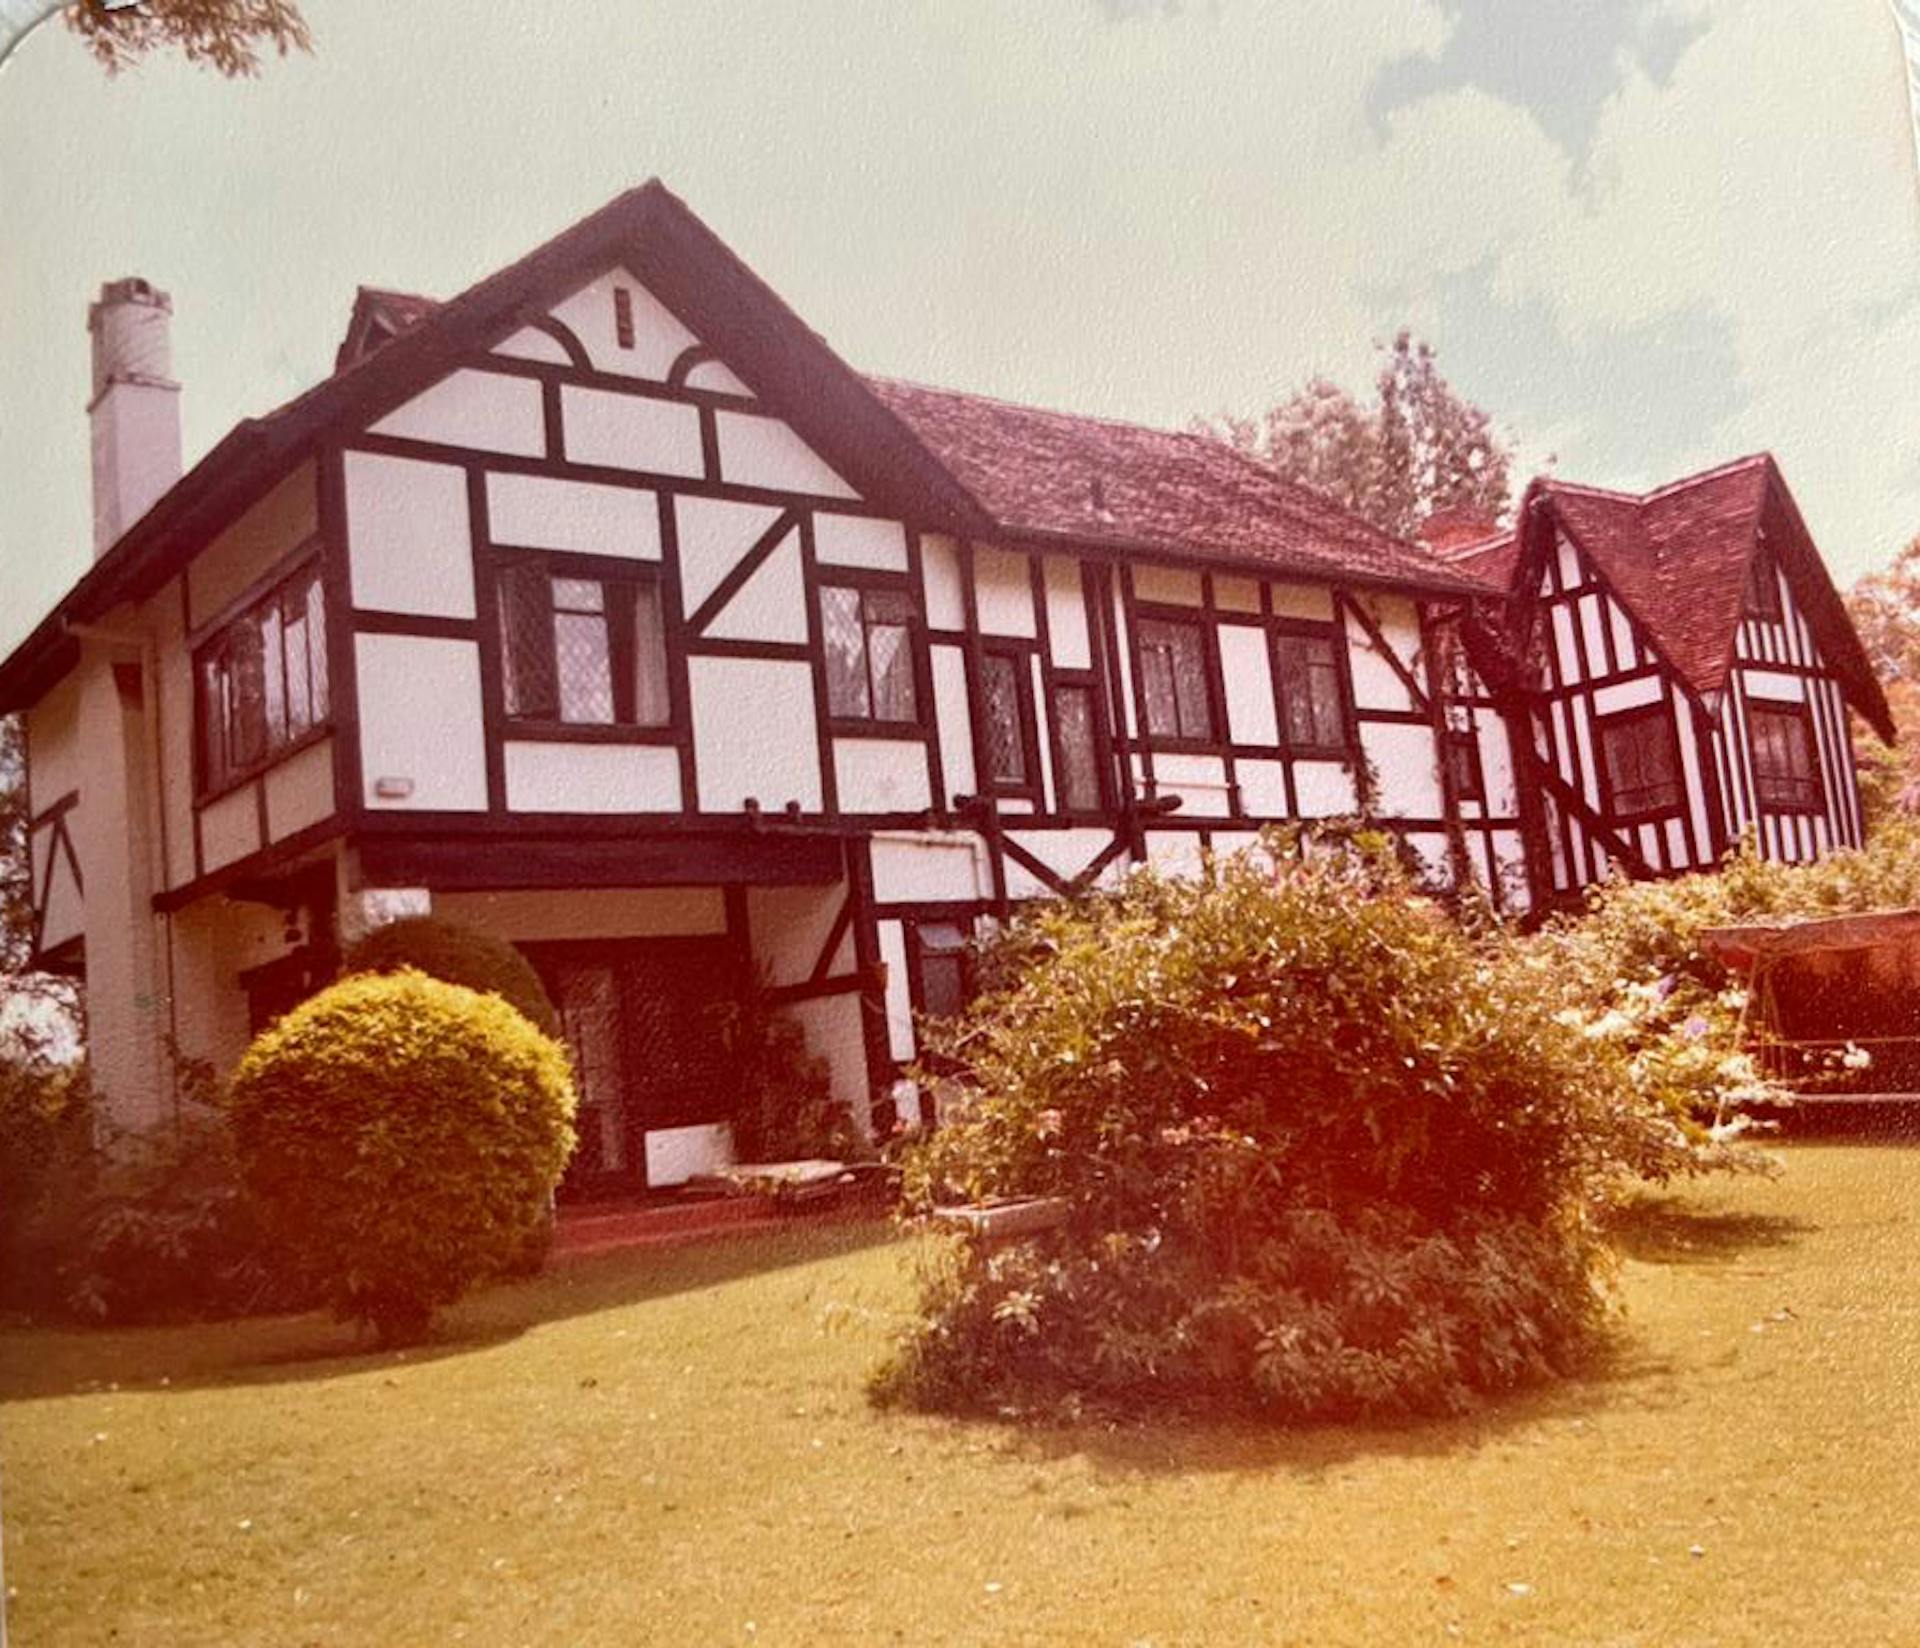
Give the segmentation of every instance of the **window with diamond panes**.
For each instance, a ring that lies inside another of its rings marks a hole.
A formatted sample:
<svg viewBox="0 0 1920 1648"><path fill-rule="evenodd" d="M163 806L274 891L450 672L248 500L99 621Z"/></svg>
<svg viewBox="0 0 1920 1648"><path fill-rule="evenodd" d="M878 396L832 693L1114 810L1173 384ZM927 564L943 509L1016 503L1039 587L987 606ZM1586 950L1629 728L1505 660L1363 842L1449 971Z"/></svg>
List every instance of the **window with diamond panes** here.
<svg viewBox="0 0 1920 1648"><path fill-rule="evenodd" d="M1025 696L1021 677L1026 661L1014 653L991 651L981 655L982 735L986 777L995 784L1025 785L1032 773L1026 743Z"/></svg>
<svg viewBox="0 0 1920 1648"><path fill-rule="evenodd" d="M309 566L236 618L197 651L195 671L203 786L211 790L227 786L327 722L329 715L324 598L317 570Z"/></svg>
<svg viewBox="0 0 1920 1648"><path fill-rule="evenodd" d="M917 719L912 632L917 615L911 598L902 591L873 587L826 585L819 591L830 715L838 719L909 723Z"/></svg>
<svg viewBox="0 0 1920 1648"><path fill-rule="evenodd" d="M1344 752L1347 745L1347 705L1333 636L1282 634L1275 638L1275 659L1285 718L1287 744L1295 750Z"/></svg>
<svg viewBox="0 0 1920 1648"><path fill-rule="evenodd" d="M1138 621L1137 634L1147 729L1153 736L1209 741L1212 736L1212 715L1208 688L1204 637L1198 623L1146 617Z"/></svg>
<svg viewBox="0 0 1920 1648"><path fill-rule="evenodd" d="M665 641L658 588L652 579L585 577L558 572L538 562L516 562L502 569L500 582L504 707L509 718L579 725L663 726L670 714Z"/></svg>
<svg viewBox="0 0 1920 1648"><path fill-rule="evenodd" d="M1055 776L1059 809L1075 812L1097 812L1103 804L1092 688L1082 685L1056 685L1052 695L1052 717L1056 751Z"/></svg>

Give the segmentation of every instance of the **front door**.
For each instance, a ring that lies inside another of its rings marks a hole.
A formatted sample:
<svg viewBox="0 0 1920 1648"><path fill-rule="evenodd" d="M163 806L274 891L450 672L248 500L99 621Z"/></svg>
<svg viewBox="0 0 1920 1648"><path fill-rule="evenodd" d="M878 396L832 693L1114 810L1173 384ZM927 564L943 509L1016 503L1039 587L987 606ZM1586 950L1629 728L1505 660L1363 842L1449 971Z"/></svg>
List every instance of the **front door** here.
<svg viewBox="0 0 1920 1648"><path fill-rule="evenodd" d="M734 973L732 951L725 939L689 938L610 943L527 945L523 947L549 987L574 1062L579 1105L576 1120L578 1143L560 1190L563 1198L575 1200L629 1194L645 1188L648 1131L728 1120L732 1102L725 1073L720 1016L729 1000Z"/></svg>

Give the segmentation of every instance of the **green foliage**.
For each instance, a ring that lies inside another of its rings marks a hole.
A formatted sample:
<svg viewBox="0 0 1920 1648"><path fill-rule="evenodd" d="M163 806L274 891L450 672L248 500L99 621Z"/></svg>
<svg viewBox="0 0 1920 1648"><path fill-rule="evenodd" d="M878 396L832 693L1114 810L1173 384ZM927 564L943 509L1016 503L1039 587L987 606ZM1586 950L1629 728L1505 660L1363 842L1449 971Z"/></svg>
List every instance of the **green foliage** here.
<svg viewBox="0 0 1920 1648"><path fill-rule="evenodd" d="M182 1066L183 1110L169 1122L146 1133L96 1139L84 1066L15 1064L0 1074L0 1248L6 1305L35 1314L125 1325L241 1315L255 1311L296 1308L311 1302L300 1278L276 1262L253 1209L242 1195L226 1123L208 1103L217 1090L207 1066Z"/></svg>
<svg viewBox="0 0 1920 1648"><path fill-rule="evenodd" d="M1645 1097L1690 1129L1744 1098L1776 1095L1748 1055L1747 992L1699 944L1703 929L1746 922L1833 915L1920 905L1920 820L1895 816L1874 831L1865 850L1839 852L1807 865L1761 860L1749 839L1717 872L1662 881L1622 883L1594 891L1584 913L1552 922L1522 946L1526 964L1556 984L1564 1017L1580 1023L1592 1042L1624 1057Z"/></svg>
<svg viewBox="0 0 1920 1648"><path fill-rule="evenodd" d="M738 1099L732 1122L735 1155L741 1162L756 1163L818 1159L853 1161L872 1155L872 1148L857 1128L846 1106L834 1098L827 1061L809 1051L801 1025L771 1009L763 984L756 982L724 1008L720 1028L728 1052L728 1079Z"/></svg>
<svg viewBox="0 0 1920 1648"><path fill-rule="evenodd" d="M1228 418L1196 426L1271 466L1284 476L1339 503L1388 532L1411 538L1427 518L1443 510L1463 510L1492 519L1504 514L1509 502L1512 452L1485 411L1459 394L1440 373L1433 348L1403 328L1383 350L1387 357L1376 378L1376 405L1365 407L1341 387L1320 376L1257 418Z"/></svg>
<svg viewBox="0 0 1920 1648"><path fill-rule="evenodd" d="M1065 1224L1002 1250L957 1243L926 1276L922 1320L878 1379L883 1395L941 1405L1095 1398L1121 1405L1180 1403L1250 1407L1297 1418L1449 1408L1570 1365L1599 1316L1604 1258L1586 1223L1593 1198L1624 1173L1670 1174L1693 1164L1687 1140L1669 1117L1642 1102L1626 1058L1562 1017L1554 982L1499 940L1475 940L1416 892L1385 851L1294 849L1279 839L1192 882L1139 874L1117 895L1036 909L1008 937L1025 964L992 970L998 986L936 1043L935 1055L964 1071L968 1094L955 1118L907 1157L904 1186L911 1206L1053 1196L1066 1204Z"/></svg>
<svg viewBox="0 0 1920 1648"><path fill-rule="evenodd" d="M368 1323L388 1342L423 1334L434 1311L513 1263L540 1222L573 1144L573 1089L565 1052L503 1000L406 970L344 979L281 1018L250 1046L234 1076L228 1101L245 1187L291 1255L341 1316Z"/></svg>
<svg viewBox="0 0 1920 1648"><path fill-rule="evenodd" d="M546 1036L559 1037L560 1027L557 1013L536 971L511 941L452 922L428 916L403 918L373 929L347 950L341 965L342 975L390 973L411 967L433 978L502 997Z"/></svg>

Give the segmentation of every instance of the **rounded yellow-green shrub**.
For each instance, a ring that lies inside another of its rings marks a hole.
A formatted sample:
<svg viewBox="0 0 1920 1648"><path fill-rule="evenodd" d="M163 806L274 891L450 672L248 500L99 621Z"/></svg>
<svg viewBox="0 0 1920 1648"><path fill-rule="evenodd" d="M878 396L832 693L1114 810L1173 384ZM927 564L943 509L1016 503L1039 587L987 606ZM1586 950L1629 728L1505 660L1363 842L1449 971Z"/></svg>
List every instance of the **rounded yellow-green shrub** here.
<svg viewBox="0 0 1920 1648"><path fill-rule="evenodd" d="M268 1229L341 1317L369 1324L386 1343L423 1335L435 1312L510 1263L542 1218L573 1145L574 1089L564 1050L502 999L407 970L345 978L280 1018L250 1046L234 1076L228 1098L243 1180Z"/></svg>
<svg viewBox="0 0 1920 1648"><path fill-rule="evenodd" d="M410 967L442 981L501 996L546 1036L560 1035L559 1017L537 972L510 940L434 916L411 916L378 926L349 947L341 960L341 975L386 974Z"/></svg>

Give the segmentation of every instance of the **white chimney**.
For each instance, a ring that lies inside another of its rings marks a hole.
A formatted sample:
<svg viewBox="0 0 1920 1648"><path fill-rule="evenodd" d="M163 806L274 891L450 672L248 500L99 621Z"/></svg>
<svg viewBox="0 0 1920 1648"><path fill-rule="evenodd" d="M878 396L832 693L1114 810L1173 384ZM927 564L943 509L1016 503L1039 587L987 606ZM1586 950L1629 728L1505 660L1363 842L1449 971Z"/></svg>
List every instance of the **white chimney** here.
<svg viewBox="0 0 1920 1648"><path fill-rule="evenodd" d="M87 317L92 343L92 396L88 409L91 425L95 558L99 557L125 533L182 474L182 454L178 383L171 377L170 298L143 279L135 277L106 283Z"/></svg>

